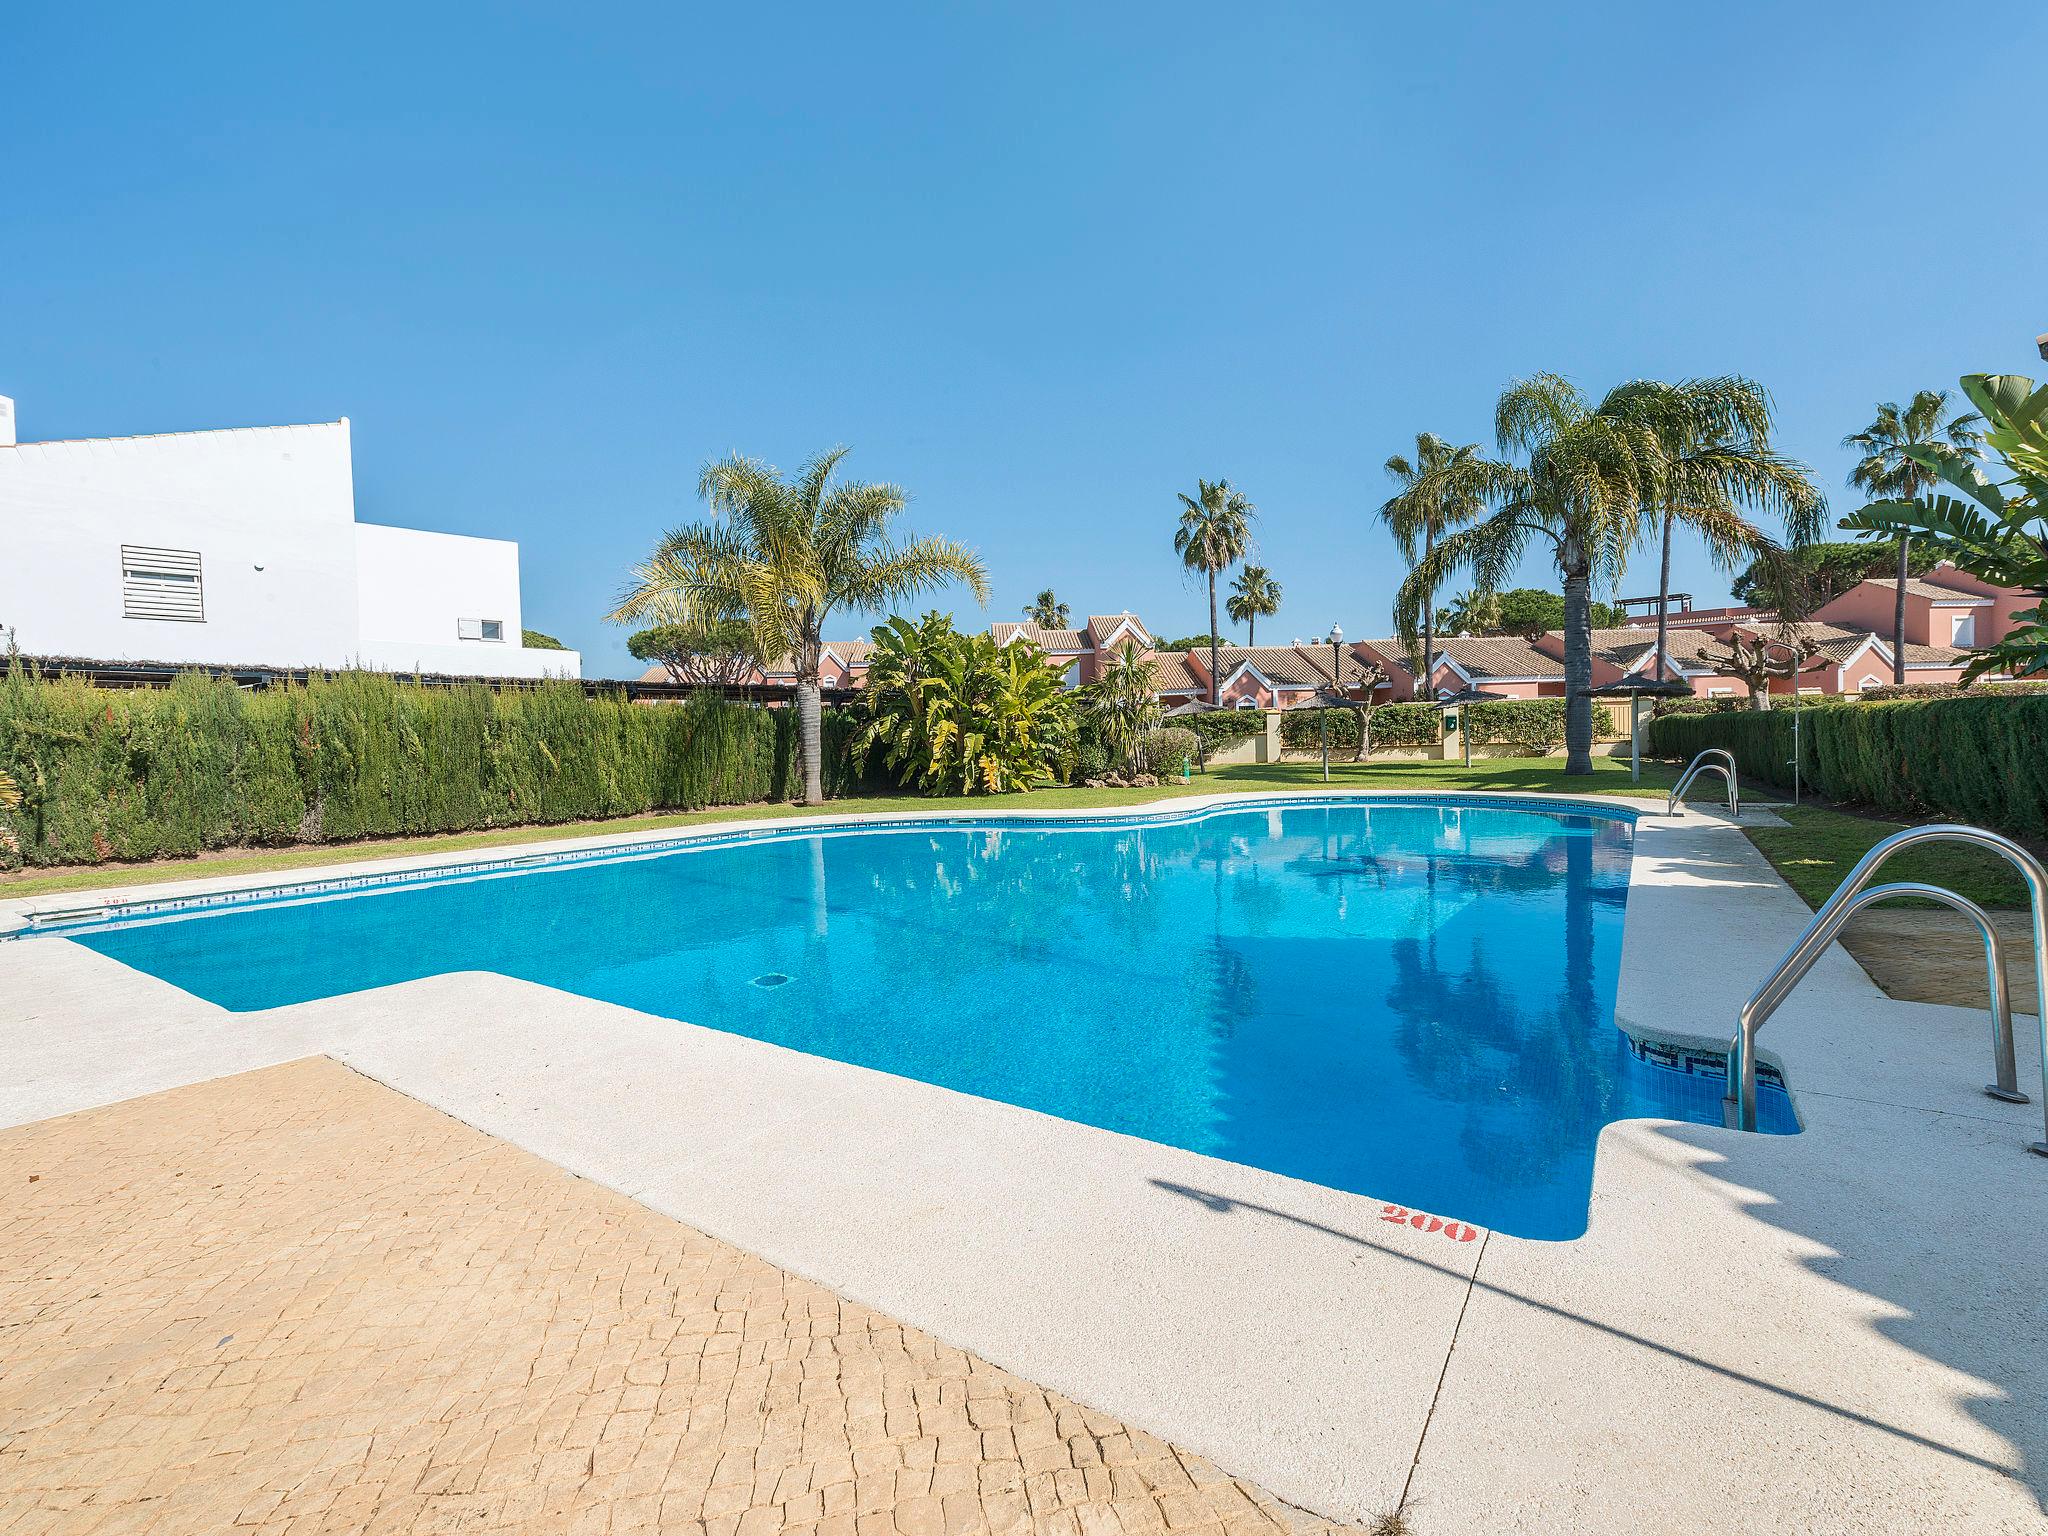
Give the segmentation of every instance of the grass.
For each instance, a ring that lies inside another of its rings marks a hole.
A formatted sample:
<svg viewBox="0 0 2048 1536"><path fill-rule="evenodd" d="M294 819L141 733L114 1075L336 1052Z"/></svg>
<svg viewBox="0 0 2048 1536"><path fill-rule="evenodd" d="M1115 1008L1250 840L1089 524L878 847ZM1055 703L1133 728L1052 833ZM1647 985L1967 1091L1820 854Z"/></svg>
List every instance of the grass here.
<svg viewBox="0 0 2048 1536"><path fill-rule="evenodd" d="M800 805L775 803L716 808L693 812L511 828L469 833L275 849L229 850L194 858L0 874L0 899L152 884L199 877L279 873L343 863L514 846L579 836L691 827L727 821L811 815ZM1332 763L1332 788L1554 792L1662 796L1674 777L1669 765L1645 763L1642 785L1632 785L1625 760L1596 759L1592 777L1572 779L1562 773L1562 758L1479 760L1468 770L1458 763L1422 762ZM1139 805L1205 792L1271 790L1312 791L1323 787L1319 763L1291 761L1279 764L1239 764L1216 768L1184 785L1177 781L1150 789L1050 788L1026 796L926 797L908 794L846 797L828 803L825 812L938 812L1105 808Z"/></svg>
<svg viewBox="0 0 2048 1536"><path fill-rule="evenodd" d="M1908 824L1859 815L1826 806L1809 803L1778 809L1788 826L1782 828L1758 826L1744 829L1757 847L1810 907L1819 908L1871 846ZM1957 845L1912 848L1886 863L1880 878L1886 881L1916 880L1945 886L1987 908L2025 908L2027 901L2026 888L2017 873L1996 854ZM1938 904L1907 897L1891 905L1932 907Z"/></svg>

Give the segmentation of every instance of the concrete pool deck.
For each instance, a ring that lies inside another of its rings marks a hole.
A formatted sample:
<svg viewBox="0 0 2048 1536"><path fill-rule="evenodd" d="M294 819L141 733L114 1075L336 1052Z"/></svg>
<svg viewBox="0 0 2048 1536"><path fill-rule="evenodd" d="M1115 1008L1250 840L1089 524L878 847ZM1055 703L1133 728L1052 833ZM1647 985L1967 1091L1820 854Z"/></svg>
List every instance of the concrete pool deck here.
<svg viewBox="0 0 2048 1536"><path fill-rule="evenodd" d="M1890 1001L1835 949L1762 1037L1786 1068L1808 1130L1798 1137L1755 1137L1674 1122L1622 1122L1603 1132L1586 1237L1549 1244L1484 1233L1469 1243L1388 1221L1375 1201L495 976L451 976L255 1014L230 1014L61 939L0 943L0 1124L20 1123L318 1053L1100 1412L1198 1452L1282 1499L1337 1519L1364 1520L1403 1503L1417 1532L2040 1530L2048 1451L2048 1343L2036 1327L2048 1212L2048 1166L2022 1149L2040 1130L2040 1106L2002 1106L1979 1093L1990 1066L1982 1011ZM1647 1032L1724 1037L1744 996L1809 916L1736 828L1708 814L1639 821L1617 1014ZM2022 1028L2021 1086L2039 1082L2033 1028Z"/></svg>

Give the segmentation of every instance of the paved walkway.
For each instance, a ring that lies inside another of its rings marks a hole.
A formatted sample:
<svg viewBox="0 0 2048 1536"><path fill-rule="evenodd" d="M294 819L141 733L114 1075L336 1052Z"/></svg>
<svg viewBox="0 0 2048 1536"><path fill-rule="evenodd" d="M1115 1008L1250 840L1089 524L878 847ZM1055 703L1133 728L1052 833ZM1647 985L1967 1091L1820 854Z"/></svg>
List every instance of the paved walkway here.
<svg viewBox="0 0 2048 1536"><path fill-rule="evenodd" d="M982 1531L1238 1533L1332 1529L1184 1452L806 1282L319 1057L181 1088L0 1133L0 1533L250 1532L773 1532L931 1535Z"/></svg>

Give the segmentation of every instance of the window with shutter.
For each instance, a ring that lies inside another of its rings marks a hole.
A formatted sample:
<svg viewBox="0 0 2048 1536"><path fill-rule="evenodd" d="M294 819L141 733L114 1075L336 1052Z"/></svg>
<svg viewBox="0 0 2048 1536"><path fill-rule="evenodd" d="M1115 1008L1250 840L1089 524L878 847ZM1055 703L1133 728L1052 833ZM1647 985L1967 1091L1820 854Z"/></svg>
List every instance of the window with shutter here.
<svg viewBox="0 0 2048 1536"><path fill-rule="evenodd" d="M201 555L196 551L125 545L121 546L123 617L137 619L194 622L205 622Z"/></svg>

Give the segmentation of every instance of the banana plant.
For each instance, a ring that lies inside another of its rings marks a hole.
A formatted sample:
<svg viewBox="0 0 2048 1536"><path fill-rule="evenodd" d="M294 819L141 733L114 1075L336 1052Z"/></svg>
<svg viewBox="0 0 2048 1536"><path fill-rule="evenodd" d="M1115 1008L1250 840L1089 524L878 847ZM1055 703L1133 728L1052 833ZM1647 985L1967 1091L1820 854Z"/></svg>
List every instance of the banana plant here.
<svg viewBox="0 0 2048 1536"><path fill-rule="evenodd" d="M1904 450L1961 496L1930 491L1912 499L1873 502L1844 518L1843 527L1874 538L1904 534L1933 541L1958 568L1991 584L2022 589L2039 600L2033 607L2011 611L2019 625L1974 655L1964 672L1965 683L1994 672L2020 677L2048 677L2048 388L2020 375L1965 375L1960 385L1985 418L1984 445L2002 461L2006 477L1994 480L1976 457L1939 445L1915 445Z"/></svg>

